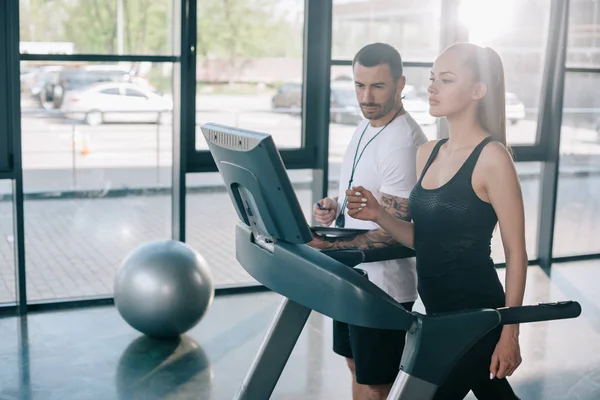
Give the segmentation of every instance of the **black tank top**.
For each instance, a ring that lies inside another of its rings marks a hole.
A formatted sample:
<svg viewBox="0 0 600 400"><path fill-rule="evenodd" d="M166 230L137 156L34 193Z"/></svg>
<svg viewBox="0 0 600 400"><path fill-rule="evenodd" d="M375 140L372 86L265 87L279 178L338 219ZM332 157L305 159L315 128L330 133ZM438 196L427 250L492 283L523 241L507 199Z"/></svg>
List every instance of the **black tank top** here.
<svg viewBox="0 0 600 400"><path fill-rule="evenodd" d="M442 139L436 144L409 199L409 208L414 224L414 244L416 255L419 284L419 293L428 313L460 310L469 308L490 307L495 308L504 306L504 292L495 269L491 254L491 238L497 222L497 216L492 206L478 197L472 187L472 175L481 151L494 138L488 137L478 144L454 176L444 185L435 189L426 189L422 187L422 179L438 154L440 148L448 139Z"/></svg>

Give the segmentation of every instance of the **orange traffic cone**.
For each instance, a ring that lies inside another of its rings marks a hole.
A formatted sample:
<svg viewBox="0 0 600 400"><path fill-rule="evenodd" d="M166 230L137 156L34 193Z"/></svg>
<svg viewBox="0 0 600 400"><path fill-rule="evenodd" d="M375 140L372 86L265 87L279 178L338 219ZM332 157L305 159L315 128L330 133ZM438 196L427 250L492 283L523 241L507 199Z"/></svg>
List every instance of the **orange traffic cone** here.
<svg viewBox="0 0 600 400"><path fill-rule="evenodd" d="M91 153L91 147L90 147L88 135L85 135L84 138L82 147L81 151L81 155L85 156Z"/></svg>

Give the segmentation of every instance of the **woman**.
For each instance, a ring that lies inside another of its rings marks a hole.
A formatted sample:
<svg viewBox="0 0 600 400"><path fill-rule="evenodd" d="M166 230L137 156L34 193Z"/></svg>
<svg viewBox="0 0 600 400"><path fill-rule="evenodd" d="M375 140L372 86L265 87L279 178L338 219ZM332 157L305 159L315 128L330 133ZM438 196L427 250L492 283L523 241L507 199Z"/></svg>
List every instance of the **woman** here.
<svg viewBox="0 0 600 400"><path fill-rule="evenodd" d="M449 129L449 138L427 143L420 148L417 157L417 171L419 179L409 198L409 209L413 222L401 221L384 211L370 192L361 187L355 187L347 191L348 214L355 218L374 221L401 243L416 250L420 295L428 314L474 308L493 308L522 305L526 276L527 258L524 235L524 213L519 182L511 157L506 147L504 74L501 59L494 50L467 43L458 43L446 49L436 60L431 74L430 97L430 113L437 117L446 117ZM463 399L471 389L479 399L513 399L517 398L505 377L511 375L521 362L518 325L507 325L490 332L462 358L436 394L436 399ZM499 279L490 256L491 237L498 223L506 256L506 294Z"/></svg>

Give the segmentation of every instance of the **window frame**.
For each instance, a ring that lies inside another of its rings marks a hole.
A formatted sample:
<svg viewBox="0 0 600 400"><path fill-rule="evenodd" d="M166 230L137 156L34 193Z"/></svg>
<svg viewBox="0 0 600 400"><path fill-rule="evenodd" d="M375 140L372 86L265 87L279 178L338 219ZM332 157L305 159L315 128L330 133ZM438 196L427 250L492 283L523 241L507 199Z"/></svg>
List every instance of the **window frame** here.
<svg viewBox="0 0 600 400"><path fill-rule="evenodd" d="M185 241L186 173L218 171L209 151L196 151L195 85L191 85L196 75L196 55L197 5L195 0L173 0L174 18L174 50L180 55L128 55L94 54L55 55L41 54L19 54L19 1L0 2L0 35L0 56L6 55L6 63L0 66L0 81L8 88L4 94L0 89L0 146L7 142L6 151L0 149L0 179L11 179L13 188L16 287L16 304L0 305L0 314L25 314L30 311L52 310L62 308L113 304L113 297L31 303L27 301L25 263L24 207L20 118L20 89L15 78L19 75L20 61L80 61L99 62L142 61L173 64L173 166L172 199L172 239ZM530 265L539 265L548 271L553 262L574 261L600 258L600 254L583 254L552 258L558 177L558 169L565 73L600 73L600 69L566 64L566 55L570 0L550 0L551 13L544 65L542 89L535 144L512 146L516 162L537 161L542 162L538 235L538 258L530 261ZM302 147L298 149L281 149L280 153L288 169L314 169L313 196L319 198L328 192L328 164L330 73L332 66L351 65L351 60L331 59L332 0L305 0L303 75ZM458 21L459 0L442 0L442 47L466 37ZM222 290L227 293L246 292L265 289L260 285L254 287L228 288ZM405 67L431 67L431 63L407 60Z"/></svg>

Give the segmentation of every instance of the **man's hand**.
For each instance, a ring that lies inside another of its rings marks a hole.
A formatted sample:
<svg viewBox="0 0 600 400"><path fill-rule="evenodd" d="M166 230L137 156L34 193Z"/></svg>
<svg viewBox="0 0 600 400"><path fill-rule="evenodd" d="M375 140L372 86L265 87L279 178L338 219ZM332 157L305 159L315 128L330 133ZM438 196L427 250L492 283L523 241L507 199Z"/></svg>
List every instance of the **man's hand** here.
<svg viewBox="0 0 600 400"><path fill-rule="evenodd" d="M329 198L324 198L317 203L313 205L313 214L315 219L317 223L323 226L328 226L332 224L336 217L337 211L337 204L336 200Z"/></svg>

